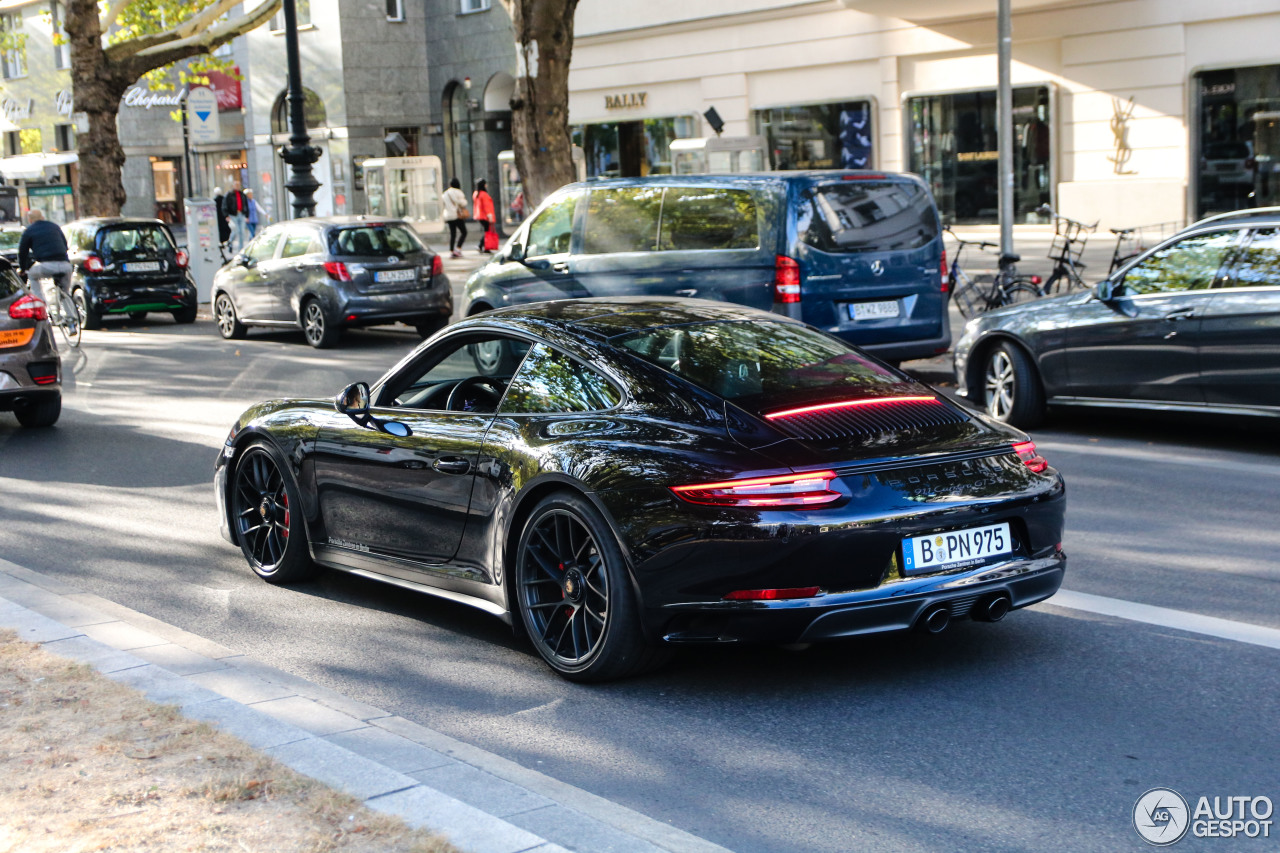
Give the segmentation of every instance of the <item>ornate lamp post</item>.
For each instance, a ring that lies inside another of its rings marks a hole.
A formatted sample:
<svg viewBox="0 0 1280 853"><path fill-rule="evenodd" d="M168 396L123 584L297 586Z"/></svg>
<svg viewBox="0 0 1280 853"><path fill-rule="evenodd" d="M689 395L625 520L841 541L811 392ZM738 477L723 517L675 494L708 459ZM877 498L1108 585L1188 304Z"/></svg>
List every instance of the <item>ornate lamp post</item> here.
<svg viewBox="0 0 1280 853"><path fill-rule="evenodd" d="M312 166L321 156L321 149L308 144L310 139L306 131L306 125L297 36L297 21L295 0L282 0L286 32L286 44L288 71L288 93L291 135L289 139L290 144L279 149L280 156L290 167L292 173L284 185L293 196L292 206L295 219L314 215L316 203L314 193L320 184L313 175Z"/></svg>

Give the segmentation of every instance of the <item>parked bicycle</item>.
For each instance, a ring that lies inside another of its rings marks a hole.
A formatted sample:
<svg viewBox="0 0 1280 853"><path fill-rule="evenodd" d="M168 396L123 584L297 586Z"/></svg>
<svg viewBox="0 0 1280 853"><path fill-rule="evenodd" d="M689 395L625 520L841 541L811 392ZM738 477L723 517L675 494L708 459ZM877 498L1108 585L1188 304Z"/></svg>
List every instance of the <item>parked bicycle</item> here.
<svg viewBox="0 0 1280 853"><path fill-rule="evenodd" d="M28 292L45 299L50 323L61 331L63 337L71 347L78 347L81 341L83 326L82 319L72 298L58 284L56 280L50 279L39 280L40 284L35 284L28 279L26 283ZM56 304L48 297L56 292L57 296Z"/></svg>
<svg viewBox="0 0 1280 853"><path fill-rule="evenodd" d="M1108 272L1109 275L1143 253L1150 247L1159 243L1182 228L1181 221L1171 221L1156 224L1120 229L1113 228L1108 230L1117 237Z"/></svg>
<svg viewBox="0 0 1280 853"><path fill-rule="evenodd" d="M1087 266L1080 260L1089 236L1097 228L1097 223L1089 225L1057 213L1046 203L1037 210L1040 214L1050 217L1055 227L1055 235L1048 257L1056 263L1043 288L1045 295L1065 293L1078 289L1085 289L1089 286L1083 278L1083 271Z"/></svg>
<svg viewBox="0 0 1280 853"><path fill-rule="evenodd" d="M961 268L960 260L965 248L972 247L994 254L999 250L998 244L985 241L965 241L947 227L946 232L955 240L957 247L948 272L948 288L961 315L967 319L997 308L1018 304L1041 297L1043 293L1038 286L1038 276L1018 276L1015 264L1022 259L1017 254L999 255L997 262L999 270L994 276L985 274L970 276Z"/></svg>

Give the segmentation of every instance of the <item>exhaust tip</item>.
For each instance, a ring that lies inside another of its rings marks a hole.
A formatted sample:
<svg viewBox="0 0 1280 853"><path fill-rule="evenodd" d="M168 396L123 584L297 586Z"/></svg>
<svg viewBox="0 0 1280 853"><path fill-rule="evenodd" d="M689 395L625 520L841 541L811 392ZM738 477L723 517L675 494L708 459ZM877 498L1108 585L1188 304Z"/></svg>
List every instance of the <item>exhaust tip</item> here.
<svg viewBox="0 0 1280 853"><path fill-rule="evenodd" d="M931 634L939 634L948 627L950 620L950 614L948 608L944 605L938 605L926 611L917 624L920 629Z"/></svg>
<svg viewBox="0 0 1280 853"><path fill-rule="evenodd" d="M1002 593L986 598L975 610L975 614L979 620L992 623L1002 620L1011 610L1011 602L1008 596Z"/></svg>

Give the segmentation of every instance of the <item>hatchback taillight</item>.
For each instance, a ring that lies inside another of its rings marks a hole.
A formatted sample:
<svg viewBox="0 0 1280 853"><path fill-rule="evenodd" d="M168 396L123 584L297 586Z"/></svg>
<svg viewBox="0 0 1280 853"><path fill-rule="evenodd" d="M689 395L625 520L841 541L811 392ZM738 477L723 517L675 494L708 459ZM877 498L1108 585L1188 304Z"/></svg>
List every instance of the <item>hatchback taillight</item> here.
<svg viewBox="0 0 1280 853"><path fill-rule="evenodd" d="M431 265L431 276L434 277L443 273L443 266L442 257L438 254L433 257Z"/></svg>
<svg viewBox="0 0 1280 853"><path fill-rule="evenodd" d="M91 254L86 257L84 264L85 270L91 273L101 273L104 269L104 265L101 259L97 255Z"/></svg>
<svg viewBox="0 0 1280 853"><path fill-rule="evenodd" d="M838 477L832 470L792 474L672 487L673 493L687 502L713 506L766 507L821 505L841 499L843 493L830 489L830 483Z"/></svg>
<svg viewBox="0 0 1280 853"><path fill-rule="evenodd" d="M1034 442L1014 443L1013 448L1018 457L1028 468L1034 472L1039 473L1044 471L1049 467L1046 459L1038 454Z"/></svg>
<svg viewBox="0 0 1280 853"><path fill-rule="evenodd" d="M328 261L323 265L326 272L329 277L337 281L348 282L352 281L352 277L346 264L342 262L332 261Z"/></svg>
<svg viewBox="0 0 1280 853"><path fill-rule="evenodd" d="M45 320L48 316L46 302L34 296L26 295L11 303L8 310L9 317L15 319L22 319Z"/></svg>
<svg viewBox="0 0 1280 853"><path fill-rule="evenodd" d="M177 266L184 269L188 266L189 260L189 256L186 250L180 249L176 252L175 262Z"/></svg>
<svg viewBox="0 0 1280 853"><path fill-rule="evenodd" d="M801 281L799 263L790 257L780 255L775 260L774 299L775 304L792 304L801 302Z"/></svg>

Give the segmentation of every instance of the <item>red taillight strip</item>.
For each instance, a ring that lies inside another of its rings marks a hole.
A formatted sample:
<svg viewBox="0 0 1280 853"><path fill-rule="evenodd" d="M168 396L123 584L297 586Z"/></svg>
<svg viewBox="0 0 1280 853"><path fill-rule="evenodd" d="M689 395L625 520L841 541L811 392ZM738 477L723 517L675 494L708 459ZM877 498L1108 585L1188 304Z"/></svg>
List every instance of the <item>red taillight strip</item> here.
<svg viewBox="0 0 1280 853"><path fill-rule="evenodd" d="M836 472L827 470L699 484L670 487L676 496L690 503L712 506L764 507L785 507L826 504L840 499L845 495L830 488L831 481L837 479Z"/></svg>
<svg viewBox="0 0 1280 853"><path fill-rule="evenodd" d="M818 411L878 404L893 404L915 402L941 404L937 397L927 396L916 396L912 397L896 397L872 398L813 405L764 414L765 419L773 419Z"/></svg>
<svg viewBox="0 0 1280 853"><path fill-rule="evenodd" d="M1019 458L1032 472L1039 473L1045 471L1048 467L1047 460L1038 454L1033 441L1012 444L1015 453Z"/></svg>
<svg viewBox="0 0 1280 853"><path fill-rule="evenodd" d="M835 471L823 471L807 472L766 477L734 480L705 484L678 486L672 487L673 491L684 492L722 488L739 488L789 482L795 482L821 479L828 481L836 478Z"/></svg>
<svg viewBox="0 0 1280 853"><path fill-rule="evenodd" d="M757 601L784 600L815 597L821 593L821 587L815 587L741 590L731 592L724 596L724 600L735 601Z"/></svg>

